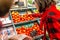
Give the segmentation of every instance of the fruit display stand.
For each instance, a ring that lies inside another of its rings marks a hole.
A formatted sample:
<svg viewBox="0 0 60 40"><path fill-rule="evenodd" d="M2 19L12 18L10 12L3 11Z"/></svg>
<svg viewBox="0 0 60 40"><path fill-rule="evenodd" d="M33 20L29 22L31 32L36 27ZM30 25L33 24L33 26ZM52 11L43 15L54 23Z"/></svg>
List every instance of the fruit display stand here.
<svg viewBox="0 0 60 40"><path fill-rule="evenodd" d="M15 31L17 35L20 34L25 34L34 38L33 39L37 38L35 37L41 38L43 35L44 32L43 31L39 29L39 22L40 18L36 18L31 15L29 15L33 13L32 9L33 10L37 8L30 8L26 9L22 8L24 9L18 9L14 10L16 9L11 9L10 12L10 17L13 23ZM40 36L41 34L42 36Z"/></svg>

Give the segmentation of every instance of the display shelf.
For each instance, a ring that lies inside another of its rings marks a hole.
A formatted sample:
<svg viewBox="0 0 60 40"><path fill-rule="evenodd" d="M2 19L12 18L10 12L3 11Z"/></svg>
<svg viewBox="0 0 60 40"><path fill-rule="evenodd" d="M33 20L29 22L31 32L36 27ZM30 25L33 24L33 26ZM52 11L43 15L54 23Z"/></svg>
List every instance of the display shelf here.
<svg viewBox="0 0 60 40"><path fill-rule="evenodd" d="M28 7L28 9L34 9L32 8L36 9L36 7Z"/></svg>
<svg viewBox="0 0 60 40"><path fill-rule="evenodd" d="M1 29L10 27L14 27L13 26L12 22L11 24L4 24L2 28L1 26Z"/></svg>
<svg viewBox="0 0 60 40"><path fill-rule="evenodd" d="M15 8L17 7L10 9L11 10L19 10L30 9L36 9L36 7L22 7L24 8L19 7Z"/></svg>
<svg viewBox="0 0 60 40"><path fill-rule="evenodd" d="M20 21L20 22L14 23L14 21L12 17L12 14L11 14L13 11L16 11L19 12L20 14L22 16L21 14L24 14L26 11L29 11L29 9L32 10L36 9L35 7L27 7L27 8L14 8L14 9L10 9L10 16L11 16L11 19L14 25L14 28L17 35L18 35L19 31L16 31L17 29L22 28L24 26L25 30L28 30L29 28L33 30L34 28L32 26L34 26L34 25L32 25L32 24L34 24L34 22L37 22L38 23L38 26L40 24L40 18L35 18L31 20ZM39 35L39 36L36 35L35 37L33 37L35 39L36 38L37 39L37 38L40 38L42 35ZM27 27L28 29L26 29ZM19 18L17 17L17 18ZM26 32L28 32L26 31ZM38 37L36 38L36 37ZM33 13L32 13L33 14ZM16 16L16 15L15 16ZM15 18L16 19L16 18ZM31 24L31 25L30 25ZM21 29L20 29L21 30ZM38 30L38 29L37 29ZM23 31L22 31L23 32ZM31 31L32 32L32 31ZM42 32L42 31L41 31ZM29 33L30 34L30 33ZM37 33L38 34L38 33ZM42 33L43 34L43 33ZM28 35L28 34L27 34ZM31 35L32 36L32 35Z"/></svg>
<svg viewBox="0 0 60 40"><path fill-rule="evenodd" d="M37 22L39 26L39 21L38 23L39 18L36 18L38 19L28 21L17 23L14 24L16 28L21 28L18 26L23 26L24 25L25 26L29 24L30 24L31 27L34 23L35 22Z"/></svg>
<svg viewBox="0 0 60 40"><path fill-rule="evenodd" d="M5 25L3 26L5 27L10 26L14 24L7 24Z"/></svg>

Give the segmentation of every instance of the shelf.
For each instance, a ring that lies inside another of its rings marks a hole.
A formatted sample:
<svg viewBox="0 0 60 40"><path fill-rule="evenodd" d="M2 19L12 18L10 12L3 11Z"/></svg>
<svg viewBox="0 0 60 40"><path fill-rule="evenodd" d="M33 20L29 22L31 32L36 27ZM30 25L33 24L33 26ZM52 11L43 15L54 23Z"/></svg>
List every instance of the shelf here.
<svg viewBox="0 0 60 40"><path fill-rule="evenodd" d="M36 7L29 7L25 8L27 7L23 8L19 7L17 8L13 8L9 10L19 10L30 9L36 9Z"/></svg>
<svg viewBox="0 0 60 40"><path fill-rule="evenodd" d="M36 18L36 19L23 22L15 23L14 22L15 25L20 24L29 23L30 22L34 22L40 19L41 18ZM3 28L7 28L11 26L13 26L12 22L11 24L5 24Z"/></svg>
<svg viewBox="0 0 60 40"><path fill-rule="evenodd" d="M32 9L32 8L36 9L36 7L28 7L28 9Z"/></svg>
<svg viewBox="0 0 60 40"><path fill-rule="evenodd" d="M14 25L12 24L6 24L6 26L5 24L3 28L13 27L12 26Z"/></svg>

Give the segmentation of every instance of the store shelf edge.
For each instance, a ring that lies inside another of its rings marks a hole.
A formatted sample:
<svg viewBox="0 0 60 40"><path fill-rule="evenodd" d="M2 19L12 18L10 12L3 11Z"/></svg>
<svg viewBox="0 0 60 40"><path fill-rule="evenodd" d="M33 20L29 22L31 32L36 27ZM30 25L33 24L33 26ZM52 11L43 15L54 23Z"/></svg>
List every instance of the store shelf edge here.
<svg viewBox="0 0 60 40"><path fill-rule="evenodd" d="M6 26L11 26L13 24L5 24L7 25L3 25Z"/></svg>
<svg viewBox="0 0 60 40"><path fill-rule="evenodd" d="M13 8L9 10L19 10L30 9L36 9L36 7L30 7L26 8Z"/></svg>
<svg viewBox="0 0 60 40"><path fill-rule="evenodd" d="M14 22L15 25L20 24L22 24L30 22L38 21L40 18L36 18L36 19L24 22L26 21L23 22L15 23ZM3 28L6 28L12 26L14 24L6 24L6 26L5 24Z"/></svg>

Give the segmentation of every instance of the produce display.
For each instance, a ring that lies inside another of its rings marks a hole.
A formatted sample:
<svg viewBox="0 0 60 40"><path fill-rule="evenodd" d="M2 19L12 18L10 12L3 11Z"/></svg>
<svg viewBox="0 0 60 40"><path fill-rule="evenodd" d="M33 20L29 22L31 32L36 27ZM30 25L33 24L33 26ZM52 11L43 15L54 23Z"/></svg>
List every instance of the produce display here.
<svg viewBox="0 0 60 40"><path fill-rule="evenodd" d="M38 17L33 17L32 14L35 13L39 13L38 10L31 9L34 11L28 10L12 10L11 13L12 18L14 25L16 29L15 29L17 34L21 35L19 34L25 34L25 35L33 37L42 35L43 33L44 35L44 31L41 30L39 25L38 20L39 20ZM37 19L37 20L36 21L36 19ZM15 23L16 23L16 24L15 25Z"/></svg>
<svg viewBox="0 0 60 40"><path fill-rule="evenodd" d="M41 30L40 30L39 26L36 22L30 27L21 26L20 28L16 28L17 34L25 34L29 36L33 36L31 37L36 36L43 34L44 32Z"/></svg>
<svg viewBox="0 0 60 40"><path fill-rule="evenodd" d="M27 21L35 19L32 15L30 15L27 13L23 15L20 15L19 12L14 12L13 10L12 14L12 18L14 23L23 22L23 21Z"/></svg>

